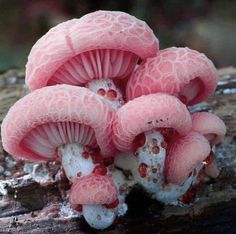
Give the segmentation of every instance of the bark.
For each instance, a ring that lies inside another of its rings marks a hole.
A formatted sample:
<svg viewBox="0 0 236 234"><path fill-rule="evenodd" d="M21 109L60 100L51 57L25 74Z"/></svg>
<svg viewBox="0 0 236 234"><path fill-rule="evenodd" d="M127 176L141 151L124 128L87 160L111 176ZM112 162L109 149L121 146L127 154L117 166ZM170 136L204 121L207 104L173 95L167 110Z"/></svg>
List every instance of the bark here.
<svg viewBox="0 0 236 234"><path fill-rule="evenodd" d="M204 110L211 111L223 119L227 127L227 135L224 143L216 148L217 161L221 171L220 176L214 180L208 180L199 186L196 199L193 204L182 206L165 206L151 199L138 188L130 193L127 199L129 210L125 216L117 219L114 225L108 229L103 231L96 231L90 228L86 223L83 218L78 218L76 213L74 213L67 207L68 196L67 192L69 184L65 177L61 174L60 165L56 163L38 164L26 163L22 161L14 161L3 149L0 144L0 233L234 233L236 229L236 108L236 69L231 67L219 70L220 81L215 96L210 98L205 102L191 108L192 111L200 111ZM1 122L10 106L14 104L17 100L28 92L24 84L24 75L23 71L15 70L10 70L0 76L0 120Z"/></svg>

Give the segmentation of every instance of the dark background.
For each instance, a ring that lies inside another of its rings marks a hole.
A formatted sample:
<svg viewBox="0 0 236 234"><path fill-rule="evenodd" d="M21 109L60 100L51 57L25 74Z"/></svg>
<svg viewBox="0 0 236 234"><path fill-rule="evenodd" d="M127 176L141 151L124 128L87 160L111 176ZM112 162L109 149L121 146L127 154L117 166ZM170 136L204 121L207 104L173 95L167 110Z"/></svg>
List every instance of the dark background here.
<svg viewBox="0 0 236 234"><path fill-rule="evenodd" d="M79 18L85 14L99 9L108 10L118 10L127 12L147 22L159 39L161 48L173 46L187 46L205 53L208 57L212 59L217 67L232 66L236 66L236 1L232 0L190 0L188 1L180 0L99 0L5 0L0 0L0 73L9 68L24 67L30 49L35 42L39 38L48 31L48 29L61 22L73 18Z"/></svg>

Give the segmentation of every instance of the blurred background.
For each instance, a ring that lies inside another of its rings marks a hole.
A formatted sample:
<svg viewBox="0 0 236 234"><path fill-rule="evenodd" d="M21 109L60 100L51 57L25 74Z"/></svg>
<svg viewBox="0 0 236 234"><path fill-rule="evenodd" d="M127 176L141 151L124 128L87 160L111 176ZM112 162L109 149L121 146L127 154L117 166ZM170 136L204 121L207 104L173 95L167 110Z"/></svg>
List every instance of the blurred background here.
<svg viewBox="0 0 236 234"><path fill-rule="evenodd" d="M20 68L24 67L27 60L27 56L34 43L53 26L59 23L72 18L79 18L85 14L99 9L108 10L118 10L127 12L141 19L146 21L153 30L160 41L161 49L172 46L187 46L205 53L208 57L212 59L217 67L232 66L236 66L236 1L232 0L192 0L188 1L182 0L86 0L0 0L0 73L10 68Z"/></svg>

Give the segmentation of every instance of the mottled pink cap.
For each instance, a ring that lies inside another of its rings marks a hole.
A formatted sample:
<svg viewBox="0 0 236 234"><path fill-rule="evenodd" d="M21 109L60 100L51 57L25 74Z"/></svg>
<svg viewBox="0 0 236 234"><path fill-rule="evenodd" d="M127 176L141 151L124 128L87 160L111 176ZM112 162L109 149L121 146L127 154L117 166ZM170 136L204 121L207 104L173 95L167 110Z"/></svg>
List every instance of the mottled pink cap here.
<svg viewBox="0 0 236 234"><path fill-rule="evenodd" d="M73 204L93 205L98 204L109 204L116 200L118 196L118 192L116 187L112 179L112 177L108 176L96 175L92 174L94 175L90 175L76 178L71 188L70 199L70 203Z"/></svg>
<svg viewBox="0 0 236 234"><path fill-rule="evenodd" d="M53 28L41 38L37 42L33 47L29 55L26 67L26 82L31 90L58 83L65 83L77 85L82 85L94 78L109 78L104 76L124 78L133 70L138 58L145 59L156 54L159 49L159 44L158 40L146 23L124 12L112 11L97 11L86 15L78 19L73 19L60 24ZM128 64L132 67L127 68Z"/></svg>
<svg viewBox="0 0 236 234"><path fill-rule="evenodd" d="M146 96L142 96L131 101L130 101L120 108L117 112L115 120L113 124L113 139L116 146L120 151L130 151L132 148L132 144L136 136L144 132L157 128L172 128L176 130L180 135L186 135L190 130L192 125L191 121L191 117L189 112L185 105L175 97L167 94L159 93L157 94L151 94Z"/></svg>
<svg viewBox="0 0 236 234"><path fill-rule="evenodd" d="M211 113L205 112L200 112L192 114L192 122L193 122L192 126L192 130L196 131L200 133L205 136L209 140L211 144L215 145L220 143L223 142L224 137L226 133L226 127L223 121L217 116Z"/></svg>
<svg viewBox="0 0 236 234"><path fill-rule="evenodd" d="M215 67L211 61L203 54L188 48L180 48L172 47L160 51L155 57L149 58L140 65L132 74L127 84L126 93L127 101L143 95L159 92L164 92L179 97L185 104L192 105L201 102L214 93L217 85L217 72Z"/></svg>
<svg viewBox="0 0 236 234"><path fill-rule="evenodd" d="M167 181L174 184L182 185L188 177L189 174L201 163L206 159L209 154L211 150L210 146L206 138L200 134L196 132L191 132L186 136L182 137L173 142L169 150L167 157L166 157L164 173Z"/></svg>
<svg viewBox="0 0 236 234"><path fill-rule="evenodd" d="M46 87L35 91L27 95L15 103L10 109L3 122L1 127L2 141L4 149L15 157L20 157L34 161L37 160L53 160L57 155L56 148L63 144L79 142L86 145L99 146L103 156L113 156L116 151L111 139L112 135L112 122L115 114L112 108L102 100L99 96L87 89L83 88L66 85L55 85L57 86Z"/></svg>

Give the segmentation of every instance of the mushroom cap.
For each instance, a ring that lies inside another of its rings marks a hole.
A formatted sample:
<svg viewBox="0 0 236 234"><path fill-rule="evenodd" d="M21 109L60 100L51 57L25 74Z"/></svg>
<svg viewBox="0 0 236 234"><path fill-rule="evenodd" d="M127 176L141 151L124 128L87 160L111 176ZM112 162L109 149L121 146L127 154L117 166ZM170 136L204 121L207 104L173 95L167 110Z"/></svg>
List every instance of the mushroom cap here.
<svg viewBox="0 0 236 234"><path fill-rule="evenodd" d="M45 124L52 123L68 122L79 123L90 127L94 130L95 138L103 156L112 156L116 150L111 140L112 130L112 123L115 113L111 107L107 104L96 94L85 88L76 87L67 85L55 85L37 90L27 95L15 103L10 109L3 122L1 127L2 141L4 149L15 157L22 157L31 160L51 160L57 156L56 149L54 157L49 158L45 155L41 155L31 150L24 144L24 140L31 131L36 128ZM65 132L68 134L68 128Z"/></svg>
<svg viewBox="0 0 236 234"><path fill-rule="evenodd" d="M185 105L175 97L167 94L159 93L157 94L151 94L146 96L142 96L131 101L122 106L117 112L115 120L113 124L113 140L117 148L121 151L130 151L132 148L132 144L136 136L142 133L150 130L154 128L172 128L176 130L180 135L186 135L190 130L192 125L191 122L191 117L189 112Z"/></svg>
<svg viewBox="0 0 236 234"><path fill-rule="evenodd" d="M209 139L211 143L211 144L215 145L221 143L223 140L226 133L226 127L223 121L217 116L211 113L205 112L200 112L192 114L192 130L200 133L208 138L208 136L213 135L213 138L211 137L213 139Z"/></svg>
<svg viewBox="0 0 236 234"><path fill-rule="evenodd" d="M117 189L114 183L113 182L112 177L92 174L92 175L85 176L76 178L72 186L70 196L70 203L73 204L84 204L88 205L103 204L109 204L113 202L113 201L117 199L118 193Z"/></svg>
<svg viewBox="0 0 236 234"><path fill-rule="evenodd" d="M210 152L211 148L206 138L200 134L196 132L190 132L188 135L177 139L176 141L171 144L165 163L164 174L166 178L167 182L174 183L172 184L182 185L187 178L190 173L202 162L206 159Z"/></svg>
<svg viewBox="0 0 236 234"><path fill-rule="evenodd" d="M37 42L33 47L29 55L26 67L26 83L31 90L37 89L46 86L53 75L59 68L69 60L81 53L98 49L116 49L120 51L128 51L136 55L142 59L155 55L159 49L159 43L153 32L146 23L126 13L117 11L97 11L86 15L78 19L73 19L60 24L51 29L41 38Z"/></svg>
<svg viewBox="0 0 236 234"><path fill-rule="evenodd" d="M183 95L187 95L186 99L186 104L190 105L198 103L202 101L214 93L217 85L217 72L212 62L203 54L188 48L180 48L172 47L160 51L155 57L149 58L140 65L132 74L128 82L126 90L126 96L128 100L133 99L142 95L159 92L163 92L180 97L183 91Z"/></svg>

